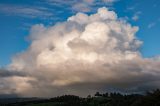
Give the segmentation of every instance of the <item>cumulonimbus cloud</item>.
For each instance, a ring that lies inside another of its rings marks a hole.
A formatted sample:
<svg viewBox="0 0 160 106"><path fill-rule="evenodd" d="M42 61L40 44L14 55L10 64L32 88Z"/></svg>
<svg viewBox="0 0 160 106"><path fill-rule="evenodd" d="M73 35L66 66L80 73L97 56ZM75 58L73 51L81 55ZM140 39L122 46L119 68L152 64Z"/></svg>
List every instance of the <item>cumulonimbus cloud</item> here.
<svg viewBox="0 0 160 106"><path fill-rule="evenodd" d="M158 85L160 82L159 75L160 77L160 61L152 58L143 58L139 50L140 46L141 48L142 42L136 36L136 32L138 31L138 27L133 26L128 23L124 20L120 19L114 11L110 11L104 7L98 9L97 13L89 15L82 13L77 13L76 15L69 17L67 21L60 23L55 24L54 26L46 27L41 24L33 26L30 32L30 36L31 44L29 48L25 51L15 56L14 57L11 64L8 67L9 70L16 70L20 72L25 72L27 76L15 76L7 78L3 78L3 82L4 88L12 88L5 92L11 91L18 94L28 96L54 96L68 93L71 94L77 94L83 96L87 94L92 93L98 90L106 91L108 89L114 89L114 88L125 91L142 91L145 89L150 89L155 87L159 87ZM9 87L5 82L11 84Z"/></svg>

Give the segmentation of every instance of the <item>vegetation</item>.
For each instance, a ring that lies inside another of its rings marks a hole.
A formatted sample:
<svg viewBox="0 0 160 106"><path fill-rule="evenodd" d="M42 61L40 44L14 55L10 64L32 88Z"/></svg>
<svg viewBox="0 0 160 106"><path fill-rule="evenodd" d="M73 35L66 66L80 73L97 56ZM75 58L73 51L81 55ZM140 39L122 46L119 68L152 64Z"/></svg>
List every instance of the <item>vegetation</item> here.
<svg viewBox="0 0 160 106"><path fill-rule="evenodd" d="M89 95L85 98L82 98L78 96L70 95L65 95L58 97L48 99L34 100L30 101L20 102L5 104L0 104L0 106L160 106L160 90L158 89L151 92L147 92L145 95L135 94L123 95L119 93L107 93L101 94L98 92L92 97L93 96Z"/></svg>

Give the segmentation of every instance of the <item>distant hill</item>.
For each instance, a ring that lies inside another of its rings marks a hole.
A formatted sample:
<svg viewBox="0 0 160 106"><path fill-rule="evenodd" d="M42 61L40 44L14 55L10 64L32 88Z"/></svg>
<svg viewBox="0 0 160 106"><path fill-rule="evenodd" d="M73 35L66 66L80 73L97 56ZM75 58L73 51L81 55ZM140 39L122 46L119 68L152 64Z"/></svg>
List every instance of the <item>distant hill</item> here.
<svg viewBox="0 0 160 106"><path fill-rule="evenodd" d="M123 95L119 93L115 92L111 93L106 93L102 94L98 92L93 96L89 95L85 98L82 98L78 96L70 95L65 95L48 99L32 98L5 98L3 99L4 101L0 103L0 106L160 106L160 90L158 89L151 92L146 92L146 94L145 95L135 94ZM1 98L0 101L2 100Z"/></svg>
<svg viewBox="0 0 160 106"><path fill-rule="evenodd" d="M15 94L0 94L0 99L9 98L17 98L19 96Z"/></svg>

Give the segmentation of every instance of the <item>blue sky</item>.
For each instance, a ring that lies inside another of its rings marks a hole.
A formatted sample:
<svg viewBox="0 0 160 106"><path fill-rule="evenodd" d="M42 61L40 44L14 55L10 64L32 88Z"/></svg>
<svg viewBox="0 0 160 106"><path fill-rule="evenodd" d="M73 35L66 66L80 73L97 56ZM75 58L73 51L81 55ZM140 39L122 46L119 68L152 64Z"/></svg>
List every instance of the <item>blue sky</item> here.
<svg viewBox="0 0 160 106"><path fill-rule="evenodd" d="M98 8L104 6L109 8L117 13L119 17L124 18L131 24L139 27L139 30L137 34L138 38L143 41L143 44L140 51L144 57L150 57L155 56L160 54L160 17L159 11L160 9L160 0L116 0L118 1L112 0L98 0L93 2L93 0L37 0L1 0L0 3L0 49L1 47L0 54L0 66L4 66L10 63L12 56L23 51L28 47L30 43L27 39L31 26L42 23L46 26L50 26L58 22L65 21L68 17L77 13L78 12L84 12L88 14L94 13Z"/></svg>

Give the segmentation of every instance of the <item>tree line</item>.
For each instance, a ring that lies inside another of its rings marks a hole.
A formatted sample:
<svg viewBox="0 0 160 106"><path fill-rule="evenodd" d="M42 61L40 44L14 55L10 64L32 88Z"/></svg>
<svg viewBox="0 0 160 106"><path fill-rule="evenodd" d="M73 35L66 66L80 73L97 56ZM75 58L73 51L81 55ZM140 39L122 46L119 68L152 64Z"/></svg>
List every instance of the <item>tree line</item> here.
<svg viewBox="0 0 160 106"><path fill-rule="evenodd" d="M102 93L96 92L94 96L89 95L85 98L79 97L80 96L70 95L65 95L52 98L48 99L42 99L30 101L21 102L17 102L9 104L0 104L0 106L160 106L160 90L158 89L153 91L147 92L145 93L147 94L127 94L127 95L116 92L110 93Z"/></svg>

